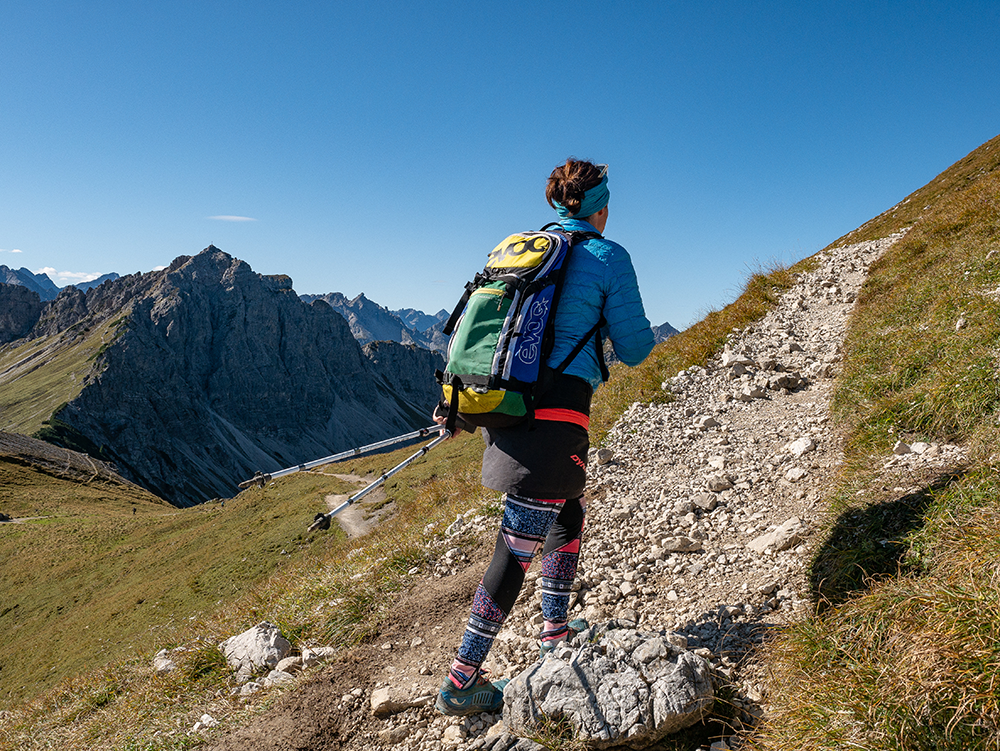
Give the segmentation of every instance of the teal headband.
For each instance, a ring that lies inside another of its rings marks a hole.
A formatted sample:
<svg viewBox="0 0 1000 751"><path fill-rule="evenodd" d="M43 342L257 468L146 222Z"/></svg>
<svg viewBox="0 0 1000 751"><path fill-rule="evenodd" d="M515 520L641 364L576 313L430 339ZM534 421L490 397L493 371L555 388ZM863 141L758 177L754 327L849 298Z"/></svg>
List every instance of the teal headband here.
<svg viewBox="0 0 1000 751"><path fill-rule="evenodd" d="M575 214L571 214L567 208L558 202L553 200L556 211L560 218L587 217L596 213L605 207L609 201L608 177L606 173L600 183L586 191L579 211Z"/></svg>

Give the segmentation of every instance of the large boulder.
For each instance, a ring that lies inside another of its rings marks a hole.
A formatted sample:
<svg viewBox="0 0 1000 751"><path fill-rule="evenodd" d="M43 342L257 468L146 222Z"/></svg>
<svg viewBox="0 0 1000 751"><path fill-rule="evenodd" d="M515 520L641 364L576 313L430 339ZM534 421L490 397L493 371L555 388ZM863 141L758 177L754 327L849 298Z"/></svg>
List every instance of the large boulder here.
<svg viewBox="0 0 1000 751"><path fill-rule="evenodd" d="M291 645L281 634L277 626L265 621L238 635L231 637L220 644L219 649L225 656L228 664L237 674L237 681L244 682L256 673L266 670L272 670L291 652Z"/></svg>
<svg viewBox="0 0 1000 751"><path fill-rule="evenodd" d="M503 718L509 732L522 737L536 736L551 721L569 722L576 738L590 748L601 749L622 745L644 748L703 719L711 711L714 701L714 688L709 663L695 654L672 646L666 633L643 633L630 629L611 629L606 625L592 627L578 635L572 647L557 649L513 679L505 688Z"/></svg>

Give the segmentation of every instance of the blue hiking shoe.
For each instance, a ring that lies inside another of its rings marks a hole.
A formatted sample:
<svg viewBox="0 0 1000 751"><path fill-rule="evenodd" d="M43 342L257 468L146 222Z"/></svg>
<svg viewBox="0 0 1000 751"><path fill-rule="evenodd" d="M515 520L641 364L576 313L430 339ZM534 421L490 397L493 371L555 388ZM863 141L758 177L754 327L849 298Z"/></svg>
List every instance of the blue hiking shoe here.
<svg viewBox="0 0 1000 751"><path fill-rule="evenodd" d="M489 712L493 713L501 710L503 706L503 690L509 681L501 680L490 682L485 675L480 674L470 688L462 689L457 688L450 678L446 677L439 688L439 693L435 703L435 708L442 714L450 716L463 716L476 713Z"/></svg>
<svg viewBox="0 0 1000 751"><path fill-rule="evenodd" d="M564 645L575 638L577 634L589 628L589 624L587 620L581 618L570 621L567 625L568 630L566 634L563 638L542 642L540 647L539 658L543 658L557 646Z"/></svg>

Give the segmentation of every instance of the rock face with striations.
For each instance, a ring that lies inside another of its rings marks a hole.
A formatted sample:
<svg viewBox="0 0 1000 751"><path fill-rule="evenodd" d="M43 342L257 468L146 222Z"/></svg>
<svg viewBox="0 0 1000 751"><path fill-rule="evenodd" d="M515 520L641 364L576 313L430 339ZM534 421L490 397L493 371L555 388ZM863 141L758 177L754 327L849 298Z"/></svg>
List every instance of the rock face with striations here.
<svg viewBox="0 0 1000 751"><path fill-rule="evenodd" d="M425 412L429 416L437 402L440 394L440 388L435 379L435 371L444 369L445 363L440 354L414 345L406 345L392 341L381 341L367 343L362 348L364 353L388 382L394 391L405 398L426 408ZM433 398L428 400L429 392Z"/></svg>
<svg viewBox="0 0 1000 751"><path fill-rule="evenodd" d="M421 354L408 363L406 351L392 356L395 376L386 378L361 350L344 319L324 303L304 304L293 291L290 278L257 275L248 265L211 246L195 257L179 257L165 270L123 277L86 292L67 288L46 310L31 336L51 335L83 321L90 325L126 315L113 340L98 357L96 370L80 394L54 414L45 438L72 448L84 449L116 464L122 474L175 504L185 505L235 493L237 483L259 470L267 472L425 426L437 393L432 369ZM422 392L414 376L428 367L426 390ZM415 375L396 390L398 372Z"/></svg>
<svg viewBox="0 0 1000 751"><path fill-rule="evenodd" d="M38 320L42 310L43 304L37 292L20 285L0 283L0 344L4 344L21 338L27 335Z"/></svg>

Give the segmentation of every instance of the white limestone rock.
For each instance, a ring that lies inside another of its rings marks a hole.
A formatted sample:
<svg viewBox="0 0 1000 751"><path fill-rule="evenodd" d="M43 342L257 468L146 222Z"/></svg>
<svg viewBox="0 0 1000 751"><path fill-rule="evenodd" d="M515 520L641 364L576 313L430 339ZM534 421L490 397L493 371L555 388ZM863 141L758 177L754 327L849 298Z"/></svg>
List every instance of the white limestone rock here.
<svg viewBox="0 0 1000 751"><path fill-rule="evenodd" d="M646 748L666 736L697 723L710 711L714 701L714 689L709 663L701 657L673 646L665 634L640 632L630 629L613 629L601 626L587 629L574 641L566 661L551 657L535 664L511 680L504 692L503 721L514 735L530 737L545 718L563 718L573 726L576 736L590 748L602 749L626 743L633 748Z"/></svg>
<svg viewBox="0 0 1000 751"><path fill-rule="evenodd" d="M817 444L812 439L807 436L803 436L791 442L785 446L785 451L795 457L800 458L807 453L815 451Z"/></svg>
<svg viewBox="0 0 1000 751"><path fill-rule="evenodd" d="M290 643L282 636L277 626L265 621L238 635L231 637L220 644L219 648L225 656L228 664L237 674L237 680L248 680L253 674L268 669L274 669L280 661L288 655L291 649Z"/></svg>
<svg viewBox="0 0 1000 751"><path fill-rule="evenodd" d="M797 516L791 518L773 530L758 537L749 543L747 547L756 552L761 553L770 548L776 551L782 551L787 550L803 542L809 530L808 526Z"/></svg>

